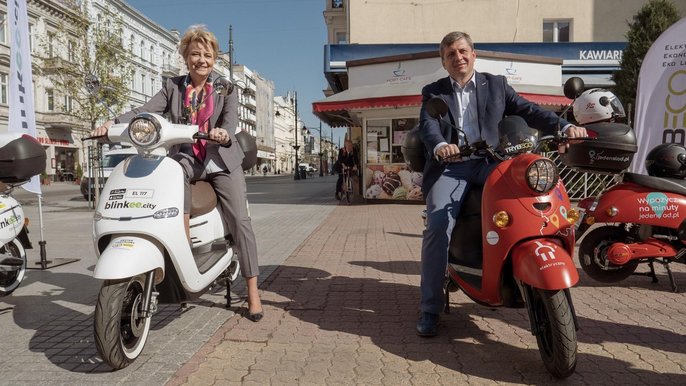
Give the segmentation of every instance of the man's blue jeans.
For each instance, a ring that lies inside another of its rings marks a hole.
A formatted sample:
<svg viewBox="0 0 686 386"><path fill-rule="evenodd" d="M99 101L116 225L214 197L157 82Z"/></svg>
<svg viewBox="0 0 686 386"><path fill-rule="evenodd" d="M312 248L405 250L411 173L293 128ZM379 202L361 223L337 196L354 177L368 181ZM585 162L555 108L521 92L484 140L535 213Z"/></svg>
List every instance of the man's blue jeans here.
<svg viewBox="0 0 686 386"><path fill-rule="evenodd" d="M427 225L423 235L421 262L421 311L438 314L444 309L444 295L443 288L448 260L448 254L451 236L464 199L469 189L475 185L483 185L491 171L496 167L497 162L486 159L476 159L462 162L450 163L428 193L426 198L427 210Z"/></svg>

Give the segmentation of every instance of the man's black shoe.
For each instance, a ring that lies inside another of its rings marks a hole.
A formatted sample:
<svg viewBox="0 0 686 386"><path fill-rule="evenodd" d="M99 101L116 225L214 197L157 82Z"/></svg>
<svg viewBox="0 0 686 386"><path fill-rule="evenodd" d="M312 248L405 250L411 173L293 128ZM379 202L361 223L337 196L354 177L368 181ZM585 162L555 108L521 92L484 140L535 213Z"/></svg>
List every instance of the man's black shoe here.
<svg viewBox="0 0 686 386"><path fill-rule="evenodd" d="M419 320L416 327L417 335L424 337L432 337L437 335L438 326L439 320L439 315L427 312L422 312Z"/></svg>

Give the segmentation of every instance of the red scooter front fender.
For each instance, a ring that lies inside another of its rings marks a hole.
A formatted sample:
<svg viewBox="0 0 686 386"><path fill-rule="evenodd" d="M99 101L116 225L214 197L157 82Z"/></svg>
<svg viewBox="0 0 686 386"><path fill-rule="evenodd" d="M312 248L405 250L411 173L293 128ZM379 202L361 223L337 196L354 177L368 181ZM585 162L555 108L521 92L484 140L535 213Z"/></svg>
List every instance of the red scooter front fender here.
<svg viewBox="0 0 686 386"><path fill-rule="evenodd" d="M558 290L572 287L578 282L579 278L577 270L572 258L567 251L552 239L534 239L520 243L512 249L512 257L513 273L516 278L533 287L548 290Z"/></svg>

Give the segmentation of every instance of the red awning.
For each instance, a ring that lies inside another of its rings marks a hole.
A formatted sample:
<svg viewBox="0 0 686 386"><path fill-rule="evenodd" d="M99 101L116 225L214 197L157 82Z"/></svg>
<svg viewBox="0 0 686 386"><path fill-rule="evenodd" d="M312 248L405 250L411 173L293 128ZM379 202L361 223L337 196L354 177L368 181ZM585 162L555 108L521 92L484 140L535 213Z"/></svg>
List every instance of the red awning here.
<svg viewBox="0 0 686 386"><path fill-rule="evenodd" d="M328 101L314 102L313 105L313 111L317 112L340 111L352 109L382 108L421 105L421 95L403 95L401 96L392 96L373 98L366 98L351 100L345 100L326 102Z"/></svg>
<svg viewBox="0 0 686 386"><path fill-rule="evenodd" d="M519 95L531 102L541 105L558 106L566 106L573 101L564 96L558 95L535 94L533 93L524 93L520 92Z"/></svg>

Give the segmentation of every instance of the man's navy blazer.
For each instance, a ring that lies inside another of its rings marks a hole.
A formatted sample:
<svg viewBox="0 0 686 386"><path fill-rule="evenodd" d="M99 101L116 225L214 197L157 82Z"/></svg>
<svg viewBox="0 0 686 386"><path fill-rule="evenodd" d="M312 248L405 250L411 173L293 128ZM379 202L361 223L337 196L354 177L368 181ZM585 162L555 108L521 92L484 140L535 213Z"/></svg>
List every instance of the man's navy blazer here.
<svg viewBox="0 0 686 386"><path fill-rule="evenodd" d="M475 78L478 118L478 124L482 139L496 148L499 142L498 135L498 123L507 115L518 115L525 119L529 126L538 130L544 135L553 134L558 130L563 128L569 123L550 111L545 110L518 95L508 83L504 76L475 72ZM457 132L451 125L456 125L458 114L456 97L450 77L446 77L425 86L422 90L422 107L420 113L420 136L425 146L427 160L425 165L422 190L425 197L444 170L445 165L435 160L433 150L441 142L452 143L453 137ZM440 125L437 119L431 117L426 110L426 102L431 98L436 96L442 98L449 107L449 112L442 117Z"/></svg>

